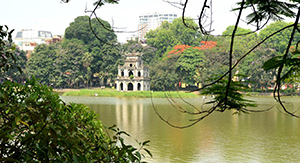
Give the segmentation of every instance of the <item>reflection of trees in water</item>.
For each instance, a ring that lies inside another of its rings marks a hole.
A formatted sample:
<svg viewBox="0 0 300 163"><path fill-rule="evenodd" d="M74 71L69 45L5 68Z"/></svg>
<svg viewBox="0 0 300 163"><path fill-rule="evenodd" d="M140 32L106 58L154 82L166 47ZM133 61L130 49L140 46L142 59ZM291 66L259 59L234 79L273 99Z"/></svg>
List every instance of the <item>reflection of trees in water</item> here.
<svg viewBox="0 0 300 163"><path fill-rule="evenodd" d="M143 124L144 111L143 104L144 106L142 99L138 99L130 100L124 98L120 99L118 97L116 104L116 118L118 126L122 126L122 127L130 129L131 132L133 132L137 133L142 126Z"/></svg>
<svg viewBox="0 0 300 163"><path fill-rule="evenodd" d="M99 99L95 105L91 105L92 110L99 111L101 119L105 119L105 123L109 126L116 124L119 128L124 130L130 134L133 139L129 138L125 140L134 146L135 142L134 139L143 140L151 140L149 149L155 157L147 162L170 162L176 160L179 162L239 162L241 158L247 162L266 162L270 161L277 162L284 162L282 155L292 155L288 161L293 162L292 160L298 158L297 151L299 154L299 146L300 124L298 119L291 118L283 114L277 109L262 113L238 116L239 115L232 115L233 111L227 111L223 113L216 113L199 124L183 130L170 127L158 118L154 112L151 105L150 99L118 98L108 98L92 97L91 99ZM181 123L188 119L185 115L171 113L172 109L166 99L153 99L155 104L160 112L169 118L172 114L171 121ZM276 104L271 97L252 97L254 101L258 101L258 109L268 108ZM293 106L300 106L299 98L288 97L284 99L286 103L293 102ZM202 100L196 99L186 99L195 104L201 105ZM242 154L249 154L248 157L242 157L241 153L236 151L242 151ZM277 148L279 146L288 148Z"/></svg>

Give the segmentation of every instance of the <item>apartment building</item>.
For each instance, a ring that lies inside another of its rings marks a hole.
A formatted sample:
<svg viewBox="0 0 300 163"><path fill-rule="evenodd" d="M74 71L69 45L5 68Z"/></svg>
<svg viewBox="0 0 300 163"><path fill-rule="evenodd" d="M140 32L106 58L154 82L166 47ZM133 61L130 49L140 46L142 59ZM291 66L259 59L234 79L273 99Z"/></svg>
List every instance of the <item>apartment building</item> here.
<svg viewBox="0 0 300 163"><path fill-rule="evenodd" d="M138 33L138 37L140 41L145 41L145 37L146 33L150 31L151 29L155 29L160 26L163 21L167 21L171 23L173 20L177 18L177 14L171 13L150 13L146 14L143 14L139 16Z"/></svg>
<svg viewBox="0 0 300 163"><path fill-rule="evenodd" d="M45 31L29 29L24 29L20 31L19 31L16 36L14 40L14 41L18 46L20 49L26 51L28 57L31 53L32 53L35 47L39 44L45 44L51 40L52 40L53 36L51 32L49 31Z"/></svg>

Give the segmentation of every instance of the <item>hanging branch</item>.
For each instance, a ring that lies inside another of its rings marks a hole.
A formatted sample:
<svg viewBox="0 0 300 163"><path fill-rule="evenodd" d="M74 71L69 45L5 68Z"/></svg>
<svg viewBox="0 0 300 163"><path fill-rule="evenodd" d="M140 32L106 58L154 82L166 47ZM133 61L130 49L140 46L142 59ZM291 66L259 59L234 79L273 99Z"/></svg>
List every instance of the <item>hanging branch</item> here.
<svg viewBox="0 0 300 163"><path fill-rule="evenodd" d="M283 62L278 69L278 73L276 79L276 85L273 94L275 100L277 100L283 109L287 114L292 116L295 117L300 118L300 116L296 115L293 113L287 110L285 106L284 106L282 101L281 100L280 92L281 82L281 75L283 68L285 64ZM293 29L286 49L290 49L292 42L294 38L295 32L298 27L299 20L300 14L300 7L298 8L298 12L296 18L296 19L293 25ZM284 56L283 54L282 60L286 60L289 53L289 52L290 51L286 50ZM276 94L277 92L277 96Z"/></svg>
<svg viewBox="0 0 300 163"><path fill-rule="evenodd" d="M228 95L230 86L230 85L232 81L232 58L234 42L235 34L237 30L239 22L243 9L243 7L245 3L245 1L243 0L241 4L241 6L236 22L235 27L232 33L230 48L229 57L229 66L228 66L229 68L228 81L226 90L225 95L225 106L226 108Z"/></svg>
<svg viewBox="0 0 300 163"><path fill-rule="evenodd" d="M252 52L258 47L270 38L282 31L289 28L294 26L294 24L290 24L292 25L289 25L280 29L273 33L268 36L257 44L246 53L240 58L237 61L232 67L233 70L240 62L241 61ZM216 80L210 83L205 85L202 87L191 91L191 92L200 91L218 82L222 79L227 75L229 74L230 70L229 70Z"/></svg>
<svg viewBox="0 0 300 163"><path fill-rule="evenodd" d="M214 111L225 111L216 109L224 102L226 106L227 96L228 98L229 87L231 83L232 70L237 66L239 62L253 51L259 46L267 40L276 34L288 28L293 27L293 25L289 25L273 33L257 44L245 54L233 65L232 64L232 57L230 57L231 63L229 66L229 70L219 78L213 82L209 84L205 85L201 88L197 89L198 91L217 83L227 75L229 76L227 85L225 98L221 100L215 105L208 110L201 112L197 109L196 108L197 112L190 112L188 111L184 108L178 105L175 100L171 98L169 101L172 105L174 107L178 107L177 110L192 115L199 115L205 113L207 114L201 116L201 117L191 120L189 120L194 122L190 124L185 126L177 126L173 124L168 120L170 119L164 119L159 113L155 107L153 101L152 102L153 107L156 113L161 119L169 125L173 127L180 128L186 128L191 126L199 122L203 119L209 115ZM238 22L240 19L241 13L244 7L240 7L240 10L236 25L235 26L235 30L233 31L230 54L232 55L233 52L234 38L238 24ZM243 110L245 111L252 112L262 112L267 111L273 108L274 107L272 107L262 110L253 110L244 108ZM183 101L188 104L186 101L182 100Z"/></svg>

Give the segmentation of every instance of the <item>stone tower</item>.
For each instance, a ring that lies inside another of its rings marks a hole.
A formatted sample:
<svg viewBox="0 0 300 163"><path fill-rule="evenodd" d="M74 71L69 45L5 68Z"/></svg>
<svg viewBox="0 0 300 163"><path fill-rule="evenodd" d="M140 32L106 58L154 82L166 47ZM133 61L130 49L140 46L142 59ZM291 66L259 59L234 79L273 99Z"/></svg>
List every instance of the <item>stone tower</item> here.
<svg viewBox="0 0 300 163"><path fill-rule="evenodd" d="M126 54L126 58L125 62L123 66L118 65L118 75L116 79L116 85L117 91L149 91L150 89L149 67L143 65L143 60L141 59L141 55L140 53L132 52L134 53L130 53Z"/></svg>

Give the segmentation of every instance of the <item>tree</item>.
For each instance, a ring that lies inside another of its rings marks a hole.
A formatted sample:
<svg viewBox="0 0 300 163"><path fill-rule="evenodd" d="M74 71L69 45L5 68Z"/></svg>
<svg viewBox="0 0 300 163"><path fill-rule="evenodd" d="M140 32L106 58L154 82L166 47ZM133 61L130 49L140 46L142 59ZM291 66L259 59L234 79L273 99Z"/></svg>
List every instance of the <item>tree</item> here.
<svg viewBox="0 0 300 163"><path fill-rule="evenodd" d="M40 84L33 78L27 81L25 85L14 83L7 81L0 85L0 99L1 103L0 110L0 161L9 162L26 162L31 161L50 162L54 161L61 162L124 162L131 161L133 162L141 160L141 155L139 149L126 145L123 138L120 136L128 134L113 127L114 134L113 138L106 134L104 125L97 119L96 114L92 112L84 105L72 103L67 105L60 99L58 95L53 92L51 88ZM148 141L141 143L141 147L147 145Z"/></svg>
<svg viewBox="0 0 300 163"><path fill-rule="evenodd" d="M0 69L0 80L3 80L7 79L13 75L13 78L19 72L22 72L22 68L21 67L23 63L24 65L24 52L17 50L15 45L13 43L11 37L12 37L12 33L14 30L9 31L8 27L6 26L0 26L0 52L1 56ZM16 69L19 71L17 72L16 73Z"/></svg>
<svg viewBox="0 0 300 163"><path fill-rule="evenodd" d="M120 46L116 42L116 35L112 30L108 22L97 18L90 19L90 17L86 16L80 16L75 19L65 31L65 35L66 41L70 41L72 42L78 40L82 41L84 46L83 48L84 52L90 53L93 59L91 62L89 77L86 76L86 74L81 74L81 79L77 78L77 82L86 78L92 79L93 76L96 76L97 82L93 84L98 86L100 82L105 85L110 84L105 81L110 80L111 82L112 77L117 75L117 63L121 57L121 53ZM99 26L99 24L104 26Z"/></svg>
<svg viewBox="0 0 300 163"><path fill-rule="evenodd" d="M109 43L104 45L103 45L101 49L97 47L93 48L91 53L93 58L94 58L92 62L91 63L91 69L92 73L100 79L102 86L103 84L105 85L110 84L106 81L109 80L111 84L113 79L117 74L117 70L119 62L120 62L121 56L119 49L119 45L112 46L110 43L113 43L111 42Z"/></svg>
<svg viewBox="0 0 300 163"><path fill-rule="evenodd" d="M54 76L55 68L55 62L56 58L55 47L51 45L50 46L44 45L46 44L42 44L37 46L36 47L28 60L26 67L26 74L29 76L34 76L37 78L39 78L41 83L43 84L50 85L51 77Z"/></svg>
<svg viewBox="0 0 300 163"><path fill-rule="evenodd" d="M188 48L181 54L177 61L178 64L177 69L179 72L181 78L182 76L182 80L187 83L192 84L196 82L201 82L196 80L196 69L200 67L204 66L206 60L204 55L203 52L197 49L192 48Z"/></svg>
<svg viewBox="0 0 300 163"><path fill-rule="evenodd" d="M161 27L155 30L150 30L146 35L147 40L147 44L157 49L157 54L155 54L159 57L162 57L163 55L168 49L176 44L175 36L173 35L172 31L168 29L169 25L170 24L166 21L162 23Z"/></svg>
<svg viewBox="0 0 300 163"><path fill-rule="evenodd" d="M300 61L298 57L300 53L298 49L298 44L293 46L297 48L291 53L290 50L296 33L300 31L298 26L300 14L300 4L298 0L283 1L279 0L266 0L262 1L256 0L241 0L233 10L238 12L236 22L231 35L228 53L227 52L228 58L227 71L218 78L203 86L200 90L209 89L211 90L205 93L212 93L216 91L217 87L214 87L214 85L222 86L223 93L217 96L215 101L209 102L214 104L211 108L204 111L195 110L197 112L192 112L188 110L177 109L182 112L201 116L191 120L191 124L184 126L175 126L169 123L168 120L160 116L160 118L170 125L175 127L182 128L188 127L197 123L211 114L216 111L223 111L231 109L235 109L239 112L250 112L245 106L250 106L239 102L245 100L240 96L231 96L234 90L240 90L235 87L246 88L246 85L238 81L234 81L236 70L238 66L244 58L248 57L254 50L276 34L286 29L290 28L291 30L288 41L285 48L280 55L275 56L265 62L262 67L265 70L276 70L276 80L273 94L275 99L287 114L299 118L299 116L287 109L281 101L280 92L282 84L285 80L299 76L299 65ZM238 58L235 58L234 54L234 49L236 41L237 32L239 24L242 18L242 12L245 10L250 10L250 13L246 17L248 24L253 23L256 27L256 31L264 28L267 23L271 20L275 21L284 19L284 17L294 18L295 21L291 24L284 27L265 37L257 43L244 54ZM198 26L196 27L187 24L188 19L184 17L186 11L186 7L190 3L186 0L185 3L177 2L168 2L179 7L183 7L183 15L182 20L186 27L197 31L201 31L202 34L207 35L211 34L211 25L213 20L207 21L208 15L211 15L210 10L213 6L206 0L200 8L200 14L198 17ZM146 37L150 40L146 42L157 48L158 56L160 56L167 51L168 47L164 43L166 42L174 47L175 43L174 38L170 37L169 26L168 24L163 24L160 31L150 31ZM96 11L98 6L105 5L101 1L97 1ZM225 80L225 84L218 85L218 83L224 83ZM154 38L159 35L158 39ZM287 67L287 71L283 70Z"/></svg>
<svg viewBox="0 0 300 163"><path fill-rule="evenodd" d="M157 59L156 52L156 48L152 47L148 45L143 45L137 42L133 42L129 41L128 43L124 44L122 48L127 52L131 53L135 51L136 52L140 52L142 55L142 57L141 57L144 62L144 64L151 65L153 61Z"/></svg>
<svg viewBox="0 0 300 163"><path fill-rule="evenodd" d="M177 74L175 72L176 64L174 64L174 61L168 61L169 64L165 64L165 62L163 61L157 60L151 67L150 72L151 80L150 85L151 83L151 89L155 91L174 90L176 90L176 86L179 82L180 81Z"/></svg>
<svg viewBox="0 0 300 163"><path fill-rule="evenodd" d="M148 45L153 47L157 49L157 56L161 58L164 54L166 52L176 45L180 45L183 44L191 46L199 46L202 38L200 34L196 31L192 29L188 28L186 28L182 21L182 18L176 18L178 19L174 19L172 23L170 23L166 21L162 22L161 26L154 30L150 30L146 35ZM192 19L187 18L187 24L194 27L197 26Z"/></svg>
<svg viewBox="0 0 300 163"><path fill-rule="evenodd" d="M65 38L68 39L76 39L81 40L83 41L85 45L89 45L89 52L90 52L92 48L97 46L101 47L106 43L104 42L115 41L117 36L112 32L111 32L104 28L99 27L98 24L98 20L95 18L90 20L88 16L80 16L76 18L75 18L74 22L71 22L69 27L66 28L65 33ZM105 27L110 29L111 28L108 22L99 19L100 22L103 23ZM100 40L97 39L98 36ZM91 25L90 23L91 20Z"/></svg>
<svg viewBox="0 0 300 163"><path fill-rule="evenodd" d="M280 54L284 53L288 44L289 38L289 36L292 31L291 27L287 29L282 31L276 34L272 37L267 40L262 46L265 48L273 49L275 50ZM294 23L288 23L281 21L277 21L273 23L272 23L265 28L260 31L259 34L259 38L262 39L275 32L285 27L286 26L293 24ZM300 34L299 33L295 33L295 35L292 44L295 45L300 38Z"/></svg>
<svg viewBox="0 0 300 163"><path fill-rule="evenodd" d="M182 21L182 20L181 16L180 18L174 19L170 26L170 29L175 37L177 41L176 42L177 45L182 44L193 46L199 46L200 41L202 41L202 36L199 32L189 28L186 28ZM191 27L197 27L197 24L190 18L185 18L186 22L187 25Z"/></svg>
<svg viewBox="0 0 300 163"><path fill-rule="evenodd" d="M91 67L91 62L93 61L93 57L90 53L86 52L84 54L83 61L83 65L86 69L86 73L85 75L87 87L88 87L89 83L91 80L91 76L92 74L91 69L90 65Z"/></svg>
<svg viewBox="0 0 300 163"><path fill-rule="evenodd" d="M24 84L25 85L7 80L0 83L0 162L141 162L141 149L143 149L150 155L152 154L144 147L148 145L149 141L142 142L138 142L140 148L136 148L131 145L126 145L122 136L129 134L114 127L107 128L114 133L111 137L106 131L106 127L97 119L96 114L92 112L84 105L72 103L67 105L59 98L58 94L54 93L51 87L41 84L33 77ZM7 42L12 45L11 32L6 31L1 28L0 46L1 50L7 54L3 42ZM44 55L51 46L37 46L37 48L34 53ZM10 65L9 60L4 60L1 66L5 66L1 72L5 73L14 67L10 66L6 69L6 65ZM9 55L5 55L6 59L10 58L14 59L14 49L10 48Z"/></svg>
<svg viewBox="0 0 300 163"><path fill-rule="evenodd" d="M299 66L300 60L297 58L299 53L297 49L293 51L292 56L289 50L295 38L295 34L300 31L298 25L300 14L300 5L298 1L294 0L289 2L276 0L277 1L269 0L263 1L241 0L233 11L238 11L236 22L231 34L231 38L229 46L228 57L227 72L223 73L219 78L213 80L201 88L203 94L218 93L214 98L218 100L212 100L206 104L214 104L209 109L202 111L197 110L193 111L179 109L181 112L199 116L186 126L176 126L168 122L167 118L159 116L163 121L174 127L185 128L194 125L210 115L212 113L216 111L222 112L231 109L235 109L238 113L245 112L249 112L252 110L247 109L246 106L255 106L250 103L246 104L239 92L233 90L247 89L247 84L240 81L234 81L238 78L235 74L239 64L257 48L276 34L286 29L291 29L286 46L280 55L274 56L270 59L264 62L262 68L267 71L271 70L275 70L276 74L275 88L273 93L274 97L278 102L286 113L289 115L299 118L299 116L286 108L282 102L280 92L282 83L289 78L296 78L299 74ZM238 28L242 13L242 12L247 9L251 10L250 14L246 16L248 23L255 23L257 30L263 29L266 24L271 20L282 20L283 16L293 18L295 18L295 22L289 25L287 25L266 36L261 40L258 41L253 47L248 49L245 53L240 56L236 56L235 53L236 39L238 35L245 35L250 33L238 34ZM186 25L187 27L195 30L199 30L206 35L212 31L208 30L203 18L208 14L208 8L213 7L205 0L198 19L198 28ZM178 3L184 7L183 16L188 2L183 4ZM284 71L284 67L287 67L287 71ZM298 10L296 14L293 9ZM186 21L183 17L183 22L187 22ZM294 47L298 47L297 43ZM217 90L223 90L220 92Z"/></svg>

